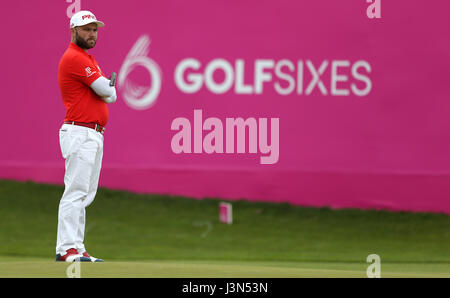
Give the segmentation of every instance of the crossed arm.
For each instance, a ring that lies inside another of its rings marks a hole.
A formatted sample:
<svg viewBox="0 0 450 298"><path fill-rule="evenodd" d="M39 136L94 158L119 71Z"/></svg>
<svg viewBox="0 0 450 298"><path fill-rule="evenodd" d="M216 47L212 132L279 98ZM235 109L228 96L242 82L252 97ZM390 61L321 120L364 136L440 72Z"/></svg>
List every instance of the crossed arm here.
<svg viewBox="0 0 450 298"><path fill-rule="evenodd" d="M114 86L110 86L110 80L102 76L101 76L93 82L90 86L93 90L101 99L107 103L113 103L116 101L117 97L116 90Z"/></svg>

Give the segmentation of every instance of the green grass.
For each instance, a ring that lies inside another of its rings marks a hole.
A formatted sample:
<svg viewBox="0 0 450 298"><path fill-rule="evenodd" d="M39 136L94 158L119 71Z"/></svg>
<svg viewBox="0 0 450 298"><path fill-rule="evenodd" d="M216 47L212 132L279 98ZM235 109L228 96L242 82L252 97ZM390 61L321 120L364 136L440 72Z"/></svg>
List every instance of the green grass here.
<svg viewBox="0 0 450 298"><path fill-rule="evenodd" d="M365 276L367 255L374 253L381 257L382 276L402 277L435 276L450 277L450 216L442 214L392 212L369 210L334 210L327 208L304 208L286 204L260 203L245 201L232 201L234 222L231 226L220 223L218 219L218 199L193 200L188 198L150 195L141 195L100 188L94 202L87 210L87 222L85 244L90 253L107 261L103 264L84 264L86 275L95 277L108 272L112 276L195 276L259 276L258 272L274 277L331 276ZM54 263L58 205L63 190L62 186L0 181L0 276L34 276L45 270L49 275L67 265Z"/></svg>
<svg viewBox="0 0 450 298"><path fill-rule="evenodd" d="M242 261L218 261L161 260L157 261L111 261L103 263L80 263L80 275L84 278L123 278L261 278L366 278L367 264L362 263L332 262L274 262ZM44 259L34 258L2 257L0 261L0 277L17 278L43 277L60 278L67 277L66 272L71 264L54 262ZM386 278L406 277L413 278L450 278L449 265L423 264L388 263L381 266L381 277Z"/></svg>

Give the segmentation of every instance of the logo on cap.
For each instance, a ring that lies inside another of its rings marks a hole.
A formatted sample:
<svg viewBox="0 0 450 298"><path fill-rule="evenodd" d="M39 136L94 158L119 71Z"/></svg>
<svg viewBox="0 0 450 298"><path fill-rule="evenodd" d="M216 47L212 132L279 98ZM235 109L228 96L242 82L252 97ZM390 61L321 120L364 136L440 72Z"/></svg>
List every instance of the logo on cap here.
<svg viewBox="0 0 450 298"><path fill-rule="evenodd" d="M91 15L84 15L83 17L82 15L82 20L86 19L84 18L92 19L96 20L95 16Z"/></svg>

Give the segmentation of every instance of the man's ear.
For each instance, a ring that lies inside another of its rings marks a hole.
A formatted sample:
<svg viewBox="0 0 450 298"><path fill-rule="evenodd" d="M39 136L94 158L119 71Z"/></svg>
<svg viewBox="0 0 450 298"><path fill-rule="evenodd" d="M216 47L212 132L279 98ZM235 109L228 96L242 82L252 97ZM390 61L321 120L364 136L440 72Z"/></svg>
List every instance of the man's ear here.
<svg viewBox="0 0 450 298"><path fill-rule="evenodd" d="M76 29L75 28L71 28L70 30L71 38L73 41L75 39L75 35Z"/></svg>

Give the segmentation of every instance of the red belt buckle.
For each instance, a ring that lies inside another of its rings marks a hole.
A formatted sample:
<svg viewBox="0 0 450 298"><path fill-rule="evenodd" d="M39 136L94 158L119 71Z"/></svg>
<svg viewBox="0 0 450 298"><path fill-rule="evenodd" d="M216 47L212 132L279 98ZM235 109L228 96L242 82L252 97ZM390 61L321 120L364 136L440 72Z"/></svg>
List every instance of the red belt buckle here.
<svg viewBox="0 0 450 298"><path fill-rule="evenodd" d="M96 131L101 133L102 134L104 133L105 127L101 126L97 124L96 123L95 129Z"/></svg>

